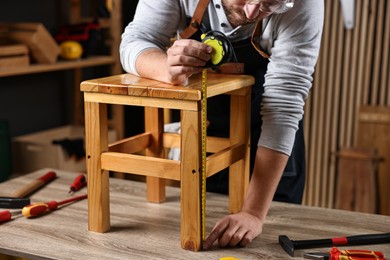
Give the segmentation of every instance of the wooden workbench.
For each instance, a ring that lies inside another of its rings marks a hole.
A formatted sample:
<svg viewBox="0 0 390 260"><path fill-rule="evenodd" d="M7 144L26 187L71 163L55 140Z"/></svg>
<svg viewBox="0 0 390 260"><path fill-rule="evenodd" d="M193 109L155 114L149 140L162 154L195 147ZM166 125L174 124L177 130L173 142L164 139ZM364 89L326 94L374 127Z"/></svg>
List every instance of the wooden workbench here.
<svg viewBox="0 0 390 260"><path fill-rule="evenodd" d="M32 259L187 259L218 259L222 257L231 256L242 259L301 259L303 252L314 251L328 251L329 248L302 250L296 251L296 257L292 258L284 252L278 243L278 235L285 234L294 240L324 238L373 233L390 232L390 216L384 216L293 205L281 203L273 203L261 236L255 239L251 245L246 248L237 248L221 249L215 246L209 251L194 252L185 250L180 247L179 205L180 205L179 188L167 187L167 201L161 204L147 203L144 183L118 179L110 179L111 221L111 230L103 234L87 231L87 199L64 207L43 216L32 219L17 217L11 221L0 224L0 253ZM58 178L31 196L31 202L58 200L59 201L69 198L68 188L78 173L73 173L56 170ZM228 197L223 195L207 193L206 229L208 234L217 220L228 213ZM0 195L9 194L42 175L51 169L44 169L0 184ZM390 257L390 244L382 245L358 246L363 248L383 251L386 257ZM86 194L86 187L73 195Z"/></svg>

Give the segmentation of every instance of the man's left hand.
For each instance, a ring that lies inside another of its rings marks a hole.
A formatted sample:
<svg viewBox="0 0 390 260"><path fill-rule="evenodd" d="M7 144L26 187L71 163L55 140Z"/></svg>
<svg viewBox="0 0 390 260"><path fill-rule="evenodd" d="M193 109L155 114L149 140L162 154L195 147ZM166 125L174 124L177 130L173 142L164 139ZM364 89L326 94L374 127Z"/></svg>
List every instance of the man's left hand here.
<svg viewBox="0 0 390 260"><path fill-rule="evenodd" d="M219 221L218 221L209 235L206 239L203 244L203 249L208 250L217 239L220 247L233 246L240 246L244 247L248 245L254 238L261 234L262 231L263 221L259 218L249 213L245 212L241 212L224 217Z"/></svg>

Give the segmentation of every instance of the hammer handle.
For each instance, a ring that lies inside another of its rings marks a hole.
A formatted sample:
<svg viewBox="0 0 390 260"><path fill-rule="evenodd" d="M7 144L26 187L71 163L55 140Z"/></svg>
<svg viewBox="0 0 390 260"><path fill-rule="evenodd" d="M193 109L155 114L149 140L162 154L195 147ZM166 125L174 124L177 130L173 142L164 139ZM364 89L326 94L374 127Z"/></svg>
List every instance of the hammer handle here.
<svg viewBox="0 0 390 260"><path fill-rule="evenodd" d="M335 238L324 239L306 240L298 240L292 241L295 249L303 249L319 247L341 246L350 245L362 245L377 244L381 244L390 243L390 233L384 233L382 234L373 234L359 235L343 237Z"/></svg>
<svg viewBox="0 0 390 260"><path fill-rule="evenodd" d="M44 175L28 184L20 189L11 196L14 197L21 198L25 197L33 192L37 190L43 186L47 183L51 181L56 178L56 176L55 172L50 171Z"/></svg>

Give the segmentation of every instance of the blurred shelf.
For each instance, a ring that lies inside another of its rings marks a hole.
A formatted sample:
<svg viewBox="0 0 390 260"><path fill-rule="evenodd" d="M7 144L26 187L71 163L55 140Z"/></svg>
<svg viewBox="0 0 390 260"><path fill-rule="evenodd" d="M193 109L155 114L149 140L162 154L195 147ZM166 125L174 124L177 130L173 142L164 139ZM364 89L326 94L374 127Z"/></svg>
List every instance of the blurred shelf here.
<svg viewBox="0 0 390 260"><path fill-rule="evenodd" d="M114 56L92 56L87 58L74 61L66 61L60 60L53 64L33 64L28 66L3 69L0 69L0 77L4 77L20 75L29 74L48 72L64 70L73 69L79 68L90 67L105 65L111 65L116 62Z"/></svg>

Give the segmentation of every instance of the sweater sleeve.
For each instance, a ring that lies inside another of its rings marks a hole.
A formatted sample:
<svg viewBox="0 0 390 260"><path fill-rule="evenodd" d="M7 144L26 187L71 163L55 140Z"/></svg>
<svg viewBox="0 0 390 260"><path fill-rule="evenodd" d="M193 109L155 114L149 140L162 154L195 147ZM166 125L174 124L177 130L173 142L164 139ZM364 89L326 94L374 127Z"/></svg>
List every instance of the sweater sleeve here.
<svg viewBox="0 0 390 260"><path fill-rule="evenodd" d="M323 22L323 13L324 11L323 0L296 0L293 9L285 14L275 15L270 19L271 36L274 40L270 50L271 54L265 78L263 100L262 99L261 112L263 121L262 132L258 144L286 154L290 156L292 150L299 121L302 119L304 112L304 105L312 84L312 76L317 60L321 41Z"/></svg>
<svg viewBox="0 0 390 260"><path fill-rule="evenodd" d="M127 25L122 35L122 38L119 50L122 67L127 72L133 73L138 75L135 64L138 57L142 52L151 48L158 48L163 50L170 45L170 39L174 37L180 23L180 19L182 19L180 7L178 0L140 0L137 6L137 9L133 21Z"/></svg>

